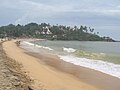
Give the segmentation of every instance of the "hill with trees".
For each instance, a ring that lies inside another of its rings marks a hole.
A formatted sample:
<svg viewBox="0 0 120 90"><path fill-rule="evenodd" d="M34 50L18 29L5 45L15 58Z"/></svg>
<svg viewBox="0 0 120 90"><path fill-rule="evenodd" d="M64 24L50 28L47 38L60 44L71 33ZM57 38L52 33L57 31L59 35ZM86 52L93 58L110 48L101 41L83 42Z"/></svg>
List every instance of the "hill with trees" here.
<svg viewBox="0 0 120 90"><path fill-rule="evenodd" d="M61 25L52 25L45 23L38 24L36 23L31 23L24 25L19 25L21 24L16 25L10 24L6 26L1 26L0 29L0 38L6 38L4 37L13 38L43 38L51 40L70 40L87 41L115 41L112 38L108 37L101 37L99 36L99 32L95 32L95 30L96 29L85 26L82 26L82 25L79 27L75 26L73 27Z"/></svg>

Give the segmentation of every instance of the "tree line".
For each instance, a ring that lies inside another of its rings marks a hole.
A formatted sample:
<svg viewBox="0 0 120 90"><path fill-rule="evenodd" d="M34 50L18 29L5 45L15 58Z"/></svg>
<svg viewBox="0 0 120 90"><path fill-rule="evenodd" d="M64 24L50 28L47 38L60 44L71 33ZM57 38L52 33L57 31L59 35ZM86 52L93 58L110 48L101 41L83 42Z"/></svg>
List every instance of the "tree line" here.
<svg viewBox="0 0 120 90"><path fill-rule="evenodd" d="M52 40L71 40L88 41L115 41L112 38L108 37L101 37L99 36L99 32L95 32L95 29L90 27L84 26L81 25L80 27L76 26L73 27L61 25L52 25L45 23L38 24L36 23L31 23L24 25L19 25L21 24L16 25L10 24L6 26L1 26L0 29L0 38L6 38L4 37L13 38L42 38Z"/></svg>

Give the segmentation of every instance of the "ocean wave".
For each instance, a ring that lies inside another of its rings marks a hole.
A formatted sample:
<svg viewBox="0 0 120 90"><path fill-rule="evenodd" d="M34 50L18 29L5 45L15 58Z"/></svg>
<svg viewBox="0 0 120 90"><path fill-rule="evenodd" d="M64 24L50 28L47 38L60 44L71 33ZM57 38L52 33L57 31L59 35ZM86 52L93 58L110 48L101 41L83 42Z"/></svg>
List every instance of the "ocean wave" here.
<svg viewBox="0 0 120 90"><path fill-rule="evenodd" d="M81 50L77 50L75 51L77 52L73 53L79 57L83 57L93 59L97 59L104 60L102 59L106 58L107 55L104 53L98 53L92 52L88 51L90 52Z"/></svg>
<svg viewBox="0 0 120 90"><path fill-rule="evenodd" d="M34 47L46 49L52 51L50 50L54 50L52 48L48 47L42 46L32 43L25 41L22 42L31 46L35 46Z"/></svg>
<svg viewBox="0 0 120 90"><path fill-rule="evenodd" d="M46 47L42 46L42 48L50 50L54 50L52 48L48 47Z"/></svg>
<svg viewBox="0 0 120 90"><path fill-rule="evenodd" d="M72 48L67 48L63 47L63 51L65 51L69 53L71 52L75 52L76 50Z"/></svg>
<svg viewBox="0 0 120 90"><path fill-rule="evenodd" d="M59 54L60 59L61 59L67 62L72 63L76 65L82 66L88 68L96 70L110 75L115 77L120 78L120 65L111 63L104 61L98 60L94 60L85 58L81 58L73 56L60 56Z"/></svg>
<svg viewBox="0 0 120 90"><path fill-rule="evenodd" d="M35 46L33 45L35 44L25 41L22 42L31 46Z"/></svg>

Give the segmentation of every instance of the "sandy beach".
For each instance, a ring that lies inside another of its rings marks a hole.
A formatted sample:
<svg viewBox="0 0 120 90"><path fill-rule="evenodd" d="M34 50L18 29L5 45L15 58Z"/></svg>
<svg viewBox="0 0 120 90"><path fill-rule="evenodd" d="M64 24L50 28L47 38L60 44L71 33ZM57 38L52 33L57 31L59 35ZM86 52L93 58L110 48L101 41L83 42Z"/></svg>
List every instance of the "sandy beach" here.
<svg viewBox="0 0 120 90"><path fill-rule="evenodd" d="M120 90L120 79L107 75L97 71L85 68L78 66L72 65L74 64L67 63L61 60L56 56L47 54L37 54L28 52L23 49L19 48L15 43L15 41L8 41L3 43L3 47L7 55L18 62L22 64L24 69L28 74L34 81L34 86L36 89L37 90Z"/></svg>

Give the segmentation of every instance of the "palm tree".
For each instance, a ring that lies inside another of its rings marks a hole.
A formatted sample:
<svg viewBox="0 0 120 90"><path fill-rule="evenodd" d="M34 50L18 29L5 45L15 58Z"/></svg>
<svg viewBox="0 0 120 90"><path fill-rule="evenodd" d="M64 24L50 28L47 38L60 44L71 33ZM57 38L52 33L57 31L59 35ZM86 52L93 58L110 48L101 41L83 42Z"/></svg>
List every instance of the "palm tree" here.
<svg viewBox="0 0 120 90"><path fill-rule="evenodd" d="M82 29L87 33L88 31L88 30L86 26Z"/></svg>
<svg viewBox="0 0 120 90"><path fill-rule="evenodd" d="M91 29L89 26L89 30L92 34L94 32L94 28Z"/></svg>
<svg viewBox="0 0 120 90"><path fill-rule="evenodd" d="M99 32L96 33L99 34Z"/></svg>

